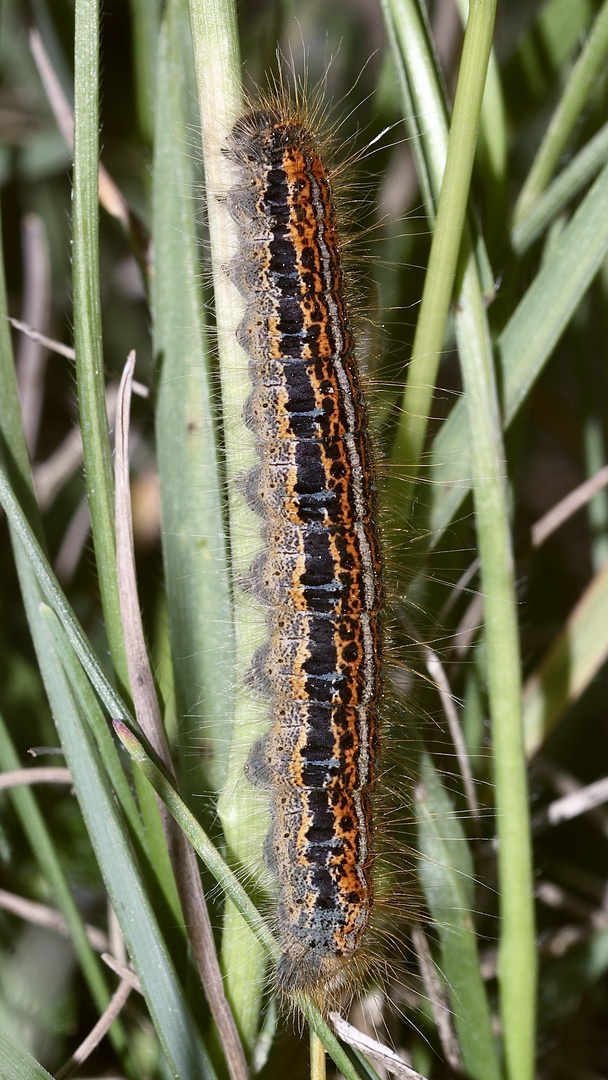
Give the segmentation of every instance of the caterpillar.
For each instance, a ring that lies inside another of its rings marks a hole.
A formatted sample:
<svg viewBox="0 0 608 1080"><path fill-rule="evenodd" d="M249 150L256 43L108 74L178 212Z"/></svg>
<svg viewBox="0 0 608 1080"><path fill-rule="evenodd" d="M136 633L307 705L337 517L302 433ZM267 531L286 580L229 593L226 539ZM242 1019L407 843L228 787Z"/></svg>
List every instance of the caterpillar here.
<svg viewBox="0 0 608 1080"><path fill-rule="evenodd" d="M236 175L226 203L240 235L239 253L230 266L230 277L246 299L246 309L236 336L248 355L252 389L244 410L244 422L254 435L258 463L244 481L246 500L261 518L265 548L250 569L251 588L265 606L268 640L254 656L250 681L270 699L270 729L251 749L247 769L249 780L269 793L271 826L265 845L265 860L278 881L277 926L281 952L276 981L282 992L334 993L351 980L372 908L373 825L370 801L378 749L378 712L382 658L382 552L376 517L376 480L365 407L355 361L330 180L313 134L285 103L248 111L234 126L227 151Z"/></svg>

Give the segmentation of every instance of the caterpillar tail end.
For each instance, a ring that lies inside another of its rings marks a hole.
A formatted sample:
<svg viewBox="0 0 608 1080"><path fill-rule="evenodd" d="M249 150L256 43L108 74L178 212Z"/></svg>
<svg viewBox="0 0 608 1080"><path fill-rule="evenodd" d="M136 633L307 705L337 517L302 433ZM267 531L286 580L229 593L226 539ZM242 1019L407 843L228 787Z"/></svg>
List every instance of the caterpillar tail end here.
<svg viewBox="0 0 608 1080"><path fill-rule="evenodd" d="M282 998L292 1007L297 1006L304 1000L312 1004L324 1015L338 1008L345 997L350 999L364 977L360 956L330 956L298 955L297 957L284 953L279 960L275 975L276 987Z"/></svg>

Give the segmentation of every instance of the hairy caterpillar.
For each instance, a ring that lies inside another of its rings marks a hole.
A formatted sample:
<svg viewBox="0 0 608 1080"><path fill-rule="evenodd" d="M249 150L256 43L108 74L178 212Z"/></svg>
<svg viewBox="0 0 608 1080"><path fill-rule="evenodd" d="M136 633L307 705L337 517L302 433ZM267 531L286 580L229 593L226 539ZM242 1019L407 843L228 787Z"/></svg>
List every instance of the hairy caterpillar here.
<svg viewBox="0 0 608 1080"><path fill-rule="evenodd" d="M259 464L245 480L248 502L261 517L265 549L251 568L252 588L265 604L269 639L253 659L252 682L270 697L270 730L252 749L247 770L251 781L269 792L272 825L265 847L266 861L279 882L277 921L281 952L276 981L284 991L336 990L349 980L349 963L358 953L373 903L371 876L373 830L369 797L377 752L381 656L382 559L376 516L375 472L345 299L340 250L329 178L312 134L284 102L245 114L233 128L228 154L235 167L235 183L226 202L240 234L240 249L229 273L248 304L237 337L250 358L252 389L243 417L254 435Z"/></svg>

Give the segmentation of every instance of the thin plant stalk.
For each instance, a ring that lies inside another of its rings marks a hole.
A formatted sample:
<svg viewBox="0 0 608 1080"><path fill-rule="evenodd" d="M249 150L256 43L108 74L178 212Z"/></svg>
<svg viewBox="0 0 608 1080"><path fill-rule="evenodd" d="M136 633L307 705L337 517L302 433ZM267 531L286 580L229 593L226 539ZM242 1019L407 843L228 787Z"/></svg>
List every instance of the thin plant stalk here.
<svg viewBox="0 0 608 1080"><path fill-rule="evenodd" d="M605 65L608 52L608 0L604 0L590 33L586 44L568 79L564 93L552 117L527 178L521 190L513 215L514 226L518 228L547 186L592 90Z"/></svg>
<svg viewBox="0 0 608 1080"><path fill-rule="evenodd" d="M99 10L97 0L77 0L75 11L75 76L73 199L73 298L76 368L86 481L101 598L108 641L116 674L123 686L128 686L116 572L116 558L114 532L114 495L110 445L106 410L102 339L99 270L99 219L98 196L99 122L98 92L99 80Z"/></svg>
<svg viewBox="0 0 608 1080"><path fill-rule="evenodd" d="M445 327L454 289L458 259L466 216L468 197L484 88L492 42L496 4L487 0L473 0L469 8L445 166L437 210L437 216L402 406L405 421L400 425L394 450L396 460L406 462L410 478L403 501L406 516L411 508L415 475L422 454L444 339Z"/></svg>
<svg viewBox="0 0 608 1080"><path fill-rule="evenodd" d="M472 274L466 274L464 286L469 295L458 317L463 322L474 318L477 326L461 328L478 347L461 354L461 367L471 434L471 453L476 529L481 568L486 654L486 672L492 727L492 742L500 896L499 979L503 1041L507 1076L512 1080L532 1080L534 1075L536 995L537 974L531 842L521 696L521 672L513 553L510 532L504 450L492 354L483 299Z"/></svg>

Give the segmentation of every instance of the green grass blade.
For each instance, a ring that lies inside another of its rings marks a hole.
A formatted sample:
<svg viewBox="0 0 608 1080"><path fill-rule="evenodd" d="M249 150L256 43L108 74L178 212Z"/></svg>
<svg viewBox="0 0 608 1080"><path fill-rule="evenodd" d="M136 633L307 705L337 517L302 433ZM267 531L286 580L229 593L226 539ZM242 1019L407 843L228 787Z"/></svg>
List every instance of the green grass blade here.
<svg viewBox="0 0 608 1080"><path fill-rule="evenodd" d="M487 680L491 719L493 771L494 775L500 899L499 986L506 1072L510 1080L533 1080L535 1064L536 955L532 863L526 764L523 739L521 696L521 670L514 563L510 532L504 450L493 361L483 301L476 278L467 272L464 282L465 301L457 314L460 340L468 337L468 347L461 350L460 359L471 441L471 459L477 542L481 566Z"/></svg>
<svg viewBox="0 0 608 1080"><path fill-rule="evenodd" d="M445 166L448 136L448 115L423 7L411 0L382 0L383 17L398 51L393 53L396 68L403 71L413 108L413 121L417 127L412 134L417 134L423 149L428 187L432 193L432 203L429 220L434 222L437 199ZM409 117L411 113L409 98L405 105L405 115Z"/></svg>
<svg viewBox="0 0 608 1080"><path fill-rule="evenodd" d="M508 139L507 125L499 65L493 49L490 55L481 109L476 152L476 164L484 180L481 189L484 205L483 210L484 230L492 234L498 233L501 240L503 224L507 209ZM456 0L463 26L466 24L470 0ZM484 234L484 240L488 241L488 236Z"/></svg>
<svg viewBox="0 0 608 1080"><path fill-rule="evenodd" d="M0 468L0 501L11 524L23 547L23 561L21 565L22 589L27 590L27 576L31 567L42 593L60 620L75 655L87 674L89 680L110 715L123 718L127 723L133 725L134 721L123 701L108 681L96 656L84 634L17 502L4 473ZM90 712L103 758L127 817L137 833L141 832L131 796L124 791L125 781L113 747L109 741L103 718L96 708ZM156 868L160 880L166 863L157 807L153 803L142 805L146 822L146 834L143 841L144 848L148 847L150 860ZM161 889L167 896L170 906L176 907L172 884L161 881ZM36 612L40 597L32 592L29 609L30 613ZM78 664L74 661L71 670L75 685L79 684ZM34 638L37 615L30 614L30 625ZM83 686L80 693L81 702L89 693Z"/></svg>
<svg viewBox="0 0 608 1080"><path fill-rule="evenodd" d="M133 41L133 59L135 91L139 128L142 137L151 145L154 138L156 95L156 71L157 49L161 10L160 0L130 0Z"/></svg>
<svg viewBox="0 0 608 1080"><path fill-rule="evenodd" d="M420 459L426 428L423 418L429 415L439 361L441 354L448 311L453 292L457 261L463 232L482 101L493 34L495 8L493 4L471 1L469 11L442 183L433 238L403 402L404 413L410 417L405 447L398 438L395 452L397 459L416 464ZM425 373L421 379L417 370L421 357Z"/></svg>
<svg viewBox="0 0 608 1080"><path fill-rule="evenodd" d="M131 958L137 971L157 1034L175 1076L183 1080L213 1080L215 1073L186 1002L136 866L131 846L120 817L98 753L78 712L62 667L61 652L56 643L64 637L64 631L54 613L45 605L40 606L41 635L49 654L55 661L52 678L47 684L54 716L87 829Z"/></svg>
<svg viewBox="0 0 608 1080"><path fill-rule="evenodd" d="M88 498L105 626L115 669L123 686L128 686L118 595L114 527L114 489L105 395L99 274L99 234L98 187L99 132L98 90L99 78L99 13L97 0L77 0L75 11L75 82L72 250L73 258L73 313L79 407Z"/></svg>
<svg viewBox="0 0 608 1080"><path fill-rule="evenodd" d="M454 1019L466 1074L474 1080L499 1080L501 1074L492 1027L492 1020L484 984L481 976L476 937L473 927L474 886L473 867L466 838L430 757L425 754L422 759L414 800L420 854L418 873L441 943L441 969L448 984Z"/></svg>
<svg viewBox="0 0 608 1080"><path fill-rule="evenodd" d="M580 47L580 43L588 34L588 30L594 16L596 5L593 0L579 0L574 4L569 0L546 0L533 13L533 20L519 40L514 54L505 66L503 77L506 85L518 87L526 95L525 108L529 107L531 100L543 100L552 89L556 79L575 51Z"/></svg>
<svg viewBox="0 0 608 1080"><path fill-rule="evenodd" d="M600 130L563 170L557 178L536 201L527 214L514 226L511 237L514 250L519 254L524 253L530 246L587 183L591 181L608 160L608 124L605 124Z"/></svg>
<svg viewBox="0 0 608 1080"><path fill-rule="evenodd" d="M435 60L422 7L413 0L382 0L382 9L395 66L401 77L404 116L413 142L429 224L435 224L437 202L445 167L448 138L448 115ZM416 364L409 367L401 420L393 448L393 460L401 464L407 479L402 478L394 495L403 507L404 516L408 514L413 496L421 448L428 419L434 390L438 359L437 353L420 354L418 349ZM389 502L393 498L389 483ZM442 325L440 348L443 341ZM412 356L417 346L415 341Z"/></svg>
<svg viewBox="0 0 608 1080"><path fill-rule="evenodd" d="M126 819L129 823L134 835L138 836L150 862L155 869L160 888L179 922L179 910L172 875L164 876L168 863L162 832L151 827L149 817L158 819L158 810L153 801L148 810L146 829L142 831L141 821L105 720L90 690L91 685L112 717L122 717L129 725L134 722L125 704L108 681L95 654L86 638L18 504L4 474L0 469L0 502L23 548L23 560L21 564L22 588L30 593L29 612L36 612L41 597L28 582L30 568L42 592L61 622L71 646L63 655L63 662L84 715L88 718L107 774L111 781ZM38 618L37 613L30 621L33 636ZM88 677L83 676L81 665Z"/></svg>
<svg viewBox="0 0 608 1080"><path fill-rule="evenodd" d="M156 433L162 503L164 563L178 714L181 718L180 736L190 746L195 739L208 749L207 783L217 791L223 781L231 732L231 692L234 685L234 639L220 475L209 368L210 360L203 318L195 218L195 191L186 108L193 73L187 7L181 0L172 0L166 7L160 42L154 172L154 212L153 221L155 264L152 292L155 355L161 366L158 393Z"/></svg>
<svg viewBox="0 0 608 1080"><path fill-rule="evenodd" d="M529 678L524 689L524 726L527 752L531 754L536 751L570 705L577 701L608 658L608 567L608 563L593 579L570 614L566 624Z"/></svg>
<svg viewBox="0 0 608 1080"><path fill-rule="evenodd" d="M59 618L73 647L93 686L111 716L121 716L127 723L134 724L133 718L123 701L109 682L55 576L42 549L17 500L4 470L0 468L0 502L10 523L21 543L44 596Z"/></svg>
<svg viewBox="0 0 608 1080"><path fill-rule="evenodd" d="M437 193L445 162L448 121L423 11L414 3L395 3L390 0L380 0L389 46L400 89L404 121L411 145L422 194L427 221L432 225L435 221ZM441 111L428 116L426 110L430 101L441 102Z"/></svg>
<svg viewBox="0 0 608 1080"><path fill-rule="evenodd" d="M63 681L58 681L56 656L52 655L44 635L39 616L41 593L27 555L23 548L16 530L13 530L13 547L21 591L30 631L47 696L54 716L72 707L72 700ZM88 984L101 1012L110 1001L110 994L105 985L105 978L101 978L91 963L87 961L86 972L91 980ZM119 1024L110 1029L109 1036L120 1055L124 1058L128 1049ZM125 1062L125 1069L131 1073L128 1058Z"/></svg>
<svg viewBox="0 0 608 1080"><path fill-rule="evenodd" d="M503 423L508 427L535 382L608 252L608 167L605 167L552 249L552 258L543 265L498 339L497 350L501 367L501 380ZM430 464L433 483L429 489L429 524L436 543L457 512L470 488L471 466L470 450L471 439L464 401L458 401L433 441Z"/></svg>
<svg viewBox="0 0 608 1080"><path fill-rule="evenodd" d="M0 1029L0 1060L2 1067L2 1080L53 1080L50 1074L28 1053L19 1045L4 1031Z"/></svg>
<svg viewBox="0 0 608 1080"><path fill-rule="evenodd" d="M107 721L100 708L95 695L71 644L62 659L65 670L82 712L86 718L97 745L105 770L115 792L124 817L135 836L142 832L142 822L132 793L108 727Z"/></svg>
<svg viewBox="0 0 608 1080"><path fill-rule="evenodd" d="M563 95L554 113L530 171L520 193L514 212L514 224L518 225L545 189L553 173L592 90L605 65L608 54L608 1L604 0L590 33L586 44L569 78Z"/></svg>
<svg viewBox="0 0 608 1080"><path fill-rule="evenodd" d="M173 786L149 756L138 738L121 721L114 721L114 727L123 744L174 817L204 863L213 875L227 897L231 899L268 953L276 960L279 954L278 947L263 918L251 900L233 871L222 857L200 824L178 794Z"/></svg>
<svg viewBox="0 0 608 1080"><path fill-rule="evenodd" d="M149 798L149 788L147 784L143 795L136 782L137 796L142 813L140 817L132 795L113 739L106 719L101 710L90 683L66 635L56 641L56 648L60 651L62 664L81 714L86 720L95 740L107 776L117 796L121 810L131 831L132 841L141 847L142 854L152 868L157 885L165 900L169 916L176 927L182 927L183 917L156 801Z"/></svg>
<svg viewBox="0 0 608 1080"><path fill-rule="evenodd" d="M492 3L472 2L469 11L444 171L441 162L442 136L441 112L434 122L435 139L430 142L427 162L435 189L441 177L441 187L433 238L402 406L402 420L396 436L393 452L394 460L405 463L410 474L415 474L422 452L443 344L446 321L453 291L458 257L466 219L467 203L481 108L493 34L495 7ZM406 40L404 16L407 4L395 3L391 8L404 48L411 49L410 40ZM404 494L401 484L399 497L407 517L413 498L413 477ZM430 81L428 92L436 102L438 95L436 78Z"/></svg>

